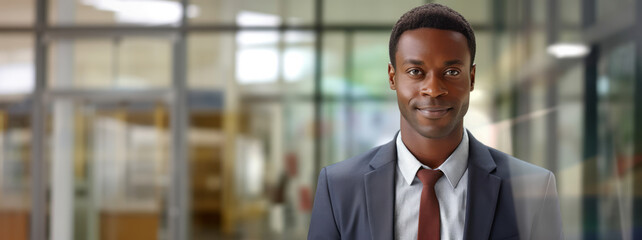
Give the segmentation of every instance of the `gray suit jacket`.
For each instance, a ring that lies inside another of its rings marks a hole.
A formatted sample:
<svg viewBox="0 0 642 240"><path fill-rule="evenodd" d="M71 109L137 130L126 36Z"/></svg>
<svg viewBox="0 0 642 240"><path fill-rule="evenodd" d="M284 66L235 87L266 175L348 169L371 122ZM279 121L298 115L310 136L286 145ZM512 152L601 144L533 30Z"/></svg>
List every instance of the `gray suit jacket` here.
<svg viewBox="0 0 642 240"><path fill-rule="evenodd" d="M470 143L468 167L469 180L468 185L464 239L561 239L562 235L559 205L554 174L546 169L527 163L480 143L469 133ZM378 240L393 239L396 164L397 156L394 138L389 143L375 148L359 156L325 167L320 171L308 235L308 239L318 240L339 239L353 240L368 239Z"/></svg>

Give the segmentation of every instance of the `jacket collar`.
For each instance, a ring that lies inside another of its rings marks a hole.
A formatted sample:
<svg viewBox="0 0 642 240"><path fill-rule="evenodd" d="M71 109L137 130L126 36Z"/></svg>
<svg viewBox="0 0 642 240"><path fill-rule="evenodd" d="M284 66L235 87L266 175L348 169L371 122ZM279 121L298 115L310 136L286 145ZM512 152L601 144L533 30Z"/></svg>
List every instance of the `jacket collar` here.
<svg viewBox="0 0 642 240"><path fill-rule="evenodd" d="M393 239L394 235L393 231L394 227L394 202L395 190L394 186L395 168L397 159L396 154L395 136L392 141L380 147L379 149L369 164L372 170L364 175L365 190L366 198L366 205L371 236L373 240Z"/></svg>
<svg viewBox="0 0 642 240"><path fill-rule="evenodd" d="M395 141L397 137L398 134L399 136L399 130L395 135L395 137L389 142L381 146L369 164L371 168L375 170L380 167L390 163L391 162L396 162L397 160L396 154L397 154L396 142Z"/></svg>

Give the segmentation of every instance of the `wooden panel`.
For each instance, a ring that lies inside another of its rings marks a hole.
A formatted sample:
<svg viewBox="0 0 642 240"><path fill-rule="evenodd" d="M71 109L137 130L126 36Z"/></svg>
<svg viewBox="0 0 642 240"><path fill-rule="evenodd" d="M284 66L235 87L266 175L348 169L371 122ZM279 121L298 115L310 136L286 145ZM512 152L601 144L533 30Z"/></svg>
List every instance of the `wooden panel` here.
<svg viewBox="0 0 642 240"><path fill-rule="evenodd" d="M125 212L101 212L100 231L100 240L122 240L126 239L147 240L154 240L158 239L157 235L159 226L159 217L157 213Z"/></svg>
<svg viewBox="0 0 642 240"><path fill-rule="evenodd" d="M28 212L23 210L0 210L0 239L25 240L27 239L28 229Z"/></svg>

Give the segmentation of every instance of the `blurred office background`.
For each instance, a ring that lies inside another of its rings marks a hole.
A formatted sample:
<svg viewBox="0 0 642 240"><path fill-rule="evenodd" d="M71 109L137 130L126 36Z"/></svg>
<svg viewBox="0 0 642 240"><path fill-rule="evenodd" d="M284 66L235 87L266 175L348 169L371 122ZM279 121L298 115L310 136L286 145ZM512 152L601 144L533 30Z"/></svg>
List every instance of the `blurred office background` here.
<svg viewBox="0 0 642 240"><path fill-rule="evenodd" d="M399 118L394 92L387 87L388 33L399 16L411 8L430 1L399 0L0 0L0 239L63 240L138 239L305 239L319 169L391 140L398 128ZM439 1L462 13L473 26L477 39L477 78L465 124L476 137L491 146L552 170L556 174L566 239L642 239L642 23L642 0L474 0Z"/></svg>

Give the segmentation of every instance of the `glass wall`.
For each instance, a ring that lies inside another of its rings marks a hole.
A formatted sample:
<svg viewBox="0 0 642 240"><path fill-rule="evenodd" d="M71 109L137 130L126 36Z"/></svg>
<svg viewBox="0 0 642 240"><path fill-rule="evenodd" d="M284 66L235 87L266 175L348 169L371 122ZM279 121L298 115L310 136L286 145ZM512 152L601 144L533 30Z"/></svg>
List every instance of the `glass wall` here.
<svg viewBox="0 0 642 240"><path fill-rule="evenodd" d="M624 229L631 229L635 226L631 220L633 216L633 201L636 197L634 191L635 184L634 180L635 172L635 145L634 127L636 127L634 115L636 104L641 104L634 101L635 92L630 86L636 85L635 60L635 45L630 41L603 47L604 53L599 60L598 80L597 84L598 102L597 108L598 114L598 145L596 161L597 166L595 180L601 184L596 190L596 200L599 207L596 211L597 234L599 238L607 238L611 237L624 238L628 237Z"/></svg>
<svg viewBox="0 0 642 240"><path fill-rule="evenodd" d="M28 235L31 198L30 188L31 176L30 165L32 140L30 115L32 103L31 95L34 89L35 80L33 36L25 33L0 33L0 238L7 239L25 239ZM31 2L24 6L12 1L9 3L32 9ZM25 10L18 7L17 11ZM7 24L17 23L8 21ZM29 23L25 21L20 24Z"/></svg>
<svg viewBox="0 0 642 240"><path fill-rule="evenodd" d="M391 140L400 127L395 93L387 86L388 42L391 27L404 12L427 1L299 0L185 0L34 0L28 1L0 0L0 209L0 239L304 239L307 232L319 168L343 160ZM639 153L642 104L639 100L642 36L636 27L641 1L570 0L566 1L454 0L438 2L456 9L471 22L477 38L476 81L465 125L481 142L556 173L566 239L638 239L642 221Z"/></svg>
<svg viewBox="0 0 642 240"><path fill-rule="evenodd" d="M0 237L8 239L26 239L28 231L31 197L29 184L31 179L29 168L29 164L31 144L29 113L30 102L26 99L7 102L0 103L0 131L1 129L0 141Z"/></svg>
<svg viewBox="0 0 642 240"><path fill-rule="evenodd" d="M166 88L170 86L172 74L172 46L173 42L169 39L133 36L129 37L119 37L109 38L56 38L51 40L48 47L49 51L48 73L47 86L52 89L60 90L65 89L139 89Z"/></svg>
<svg viewBox="0 0 642 240"><path fill-rule="evenodd" d="M169 160L170 143L167 106L163 102L139 101L132 102L126 100L93 102L88 99L66 99L60 98L52 102L50 106L51 112L48 120L51 124L47 139L48 172L50 187L49 214L52 218L50 222L50 238L85 239L153 239L166 238L164 222L167 214L166 200L168 188Z"/></svg>

